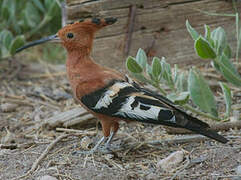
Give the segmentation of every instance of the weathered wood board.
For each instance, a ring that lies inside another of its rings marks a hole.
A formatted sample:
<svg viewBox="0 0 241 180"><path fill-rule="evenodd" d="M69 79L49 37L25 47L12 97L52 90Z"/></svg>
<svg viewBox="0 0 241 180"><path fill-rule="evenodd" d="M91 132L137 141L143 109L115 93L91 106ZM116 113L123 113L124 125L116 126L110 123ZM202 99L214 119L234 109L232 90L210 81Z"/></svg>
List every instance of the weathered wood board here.
<svg viewBox="0 0 241 180"><path fill-rule="evenodd" d="M131 36L131 41L129 45L129 55L135 56L136 53L139 48L143 48L148 54L150 56L166 57L167 61L172 64L176 63L183 66L200 63L201 61L195 53L193 46L194 42L189 35L186 29L185 22L187 18L191 25L200 32L204 33L203 25L207 24L214 28L221 26L225 29L228 35L228 39L232 47L235 47L236 43L235 34L235 20L233 17L213 16L206 15L197 10L218 13L234 13L234 10L231 1L213 0L67 0L67 16L68 22L80 19L81 18L97 16L98 17L118 17L118 22L113 25L103 29L97 35L92 56L98 62L119 70L124 68L126 56L125 49L127 45L128 29L131 24L133 25L133 32ZM134 5L136 8L134 22L135 23L130 23L131 10Z"/></svg>

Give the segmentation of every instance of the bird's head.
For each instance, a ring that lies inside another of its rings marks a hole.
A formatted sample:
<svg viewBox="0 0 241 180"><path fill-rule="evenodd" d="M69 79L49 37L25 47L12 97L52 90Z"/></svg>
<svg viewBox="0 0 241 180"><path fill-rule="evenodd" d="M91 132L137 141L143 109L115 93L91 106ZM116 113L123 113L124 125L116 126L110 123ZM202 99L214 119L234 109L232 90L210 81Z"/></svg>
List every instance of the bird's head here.
<svg viewBox="0 0 241 180"><path fill-rule="evenodd" d="M82 49L86 51L89 53L92 47L93 40L95 32L102 28L102 27L113 24L117 21L117 19L112 17L113 18L107 18L103 19L95 18L83 20L78 21L67 25L58 31L57 34L46 37L29 43L20 48L16 51L17 53L25 49L48 41L59 42L65 47L68 52L69 52Z"/></svg>

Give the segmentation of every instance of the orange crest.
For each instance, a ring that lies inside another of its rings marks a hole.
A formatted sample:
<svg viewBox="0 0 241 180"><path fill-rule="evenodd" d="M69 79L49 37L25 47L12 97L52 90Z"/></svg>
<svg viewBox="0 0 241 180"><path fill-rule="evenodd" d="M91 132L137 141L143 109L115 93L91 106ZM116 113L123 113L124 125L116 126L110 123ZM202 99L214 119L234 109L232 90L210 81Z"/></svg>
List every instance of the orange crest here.
<svg viewBox="0 0 241 180"><path fill-rule="evenodd" d="M93 18L91 19L87 19L83 21L81 20L67 25L58 31L58 36L61 40L61 42L66 49L68 50L66 51L71 51L75 49L86 49L90 50L92 47L93 40L95 32L105 26L110 25L116 22L117 18L109 18L101 19L97 18Z"/></svg>

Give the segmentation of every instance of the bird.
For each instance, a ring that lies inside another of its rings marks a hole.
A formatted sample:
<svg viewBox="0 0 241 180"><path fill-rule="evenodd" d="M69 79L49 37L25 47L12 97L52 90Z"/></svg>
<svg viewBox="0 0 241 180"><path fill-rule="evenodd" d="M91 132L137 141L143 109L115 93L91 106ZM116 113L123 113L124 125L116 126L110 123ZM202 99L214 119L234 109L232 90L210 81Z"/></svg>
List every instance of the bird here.
<svg viewBox="0 0 241 180"><path fill-rule="evenodd" d="M130 122L135 121L143 123L148 123L187 129L191 131L208 137L222 143L227 143L229 140L210 128L208 124L188 114L178 106L164 96L143 87L127 76L117 71L100 65L92 59L91 54L93 43L95 33L104 27L114 24L118 19L113 17L103 18L99 18L96 17L74 22L65 26L55 34L29 43L16 50L17 53L25 49L48 41L59 41L67 51L67 59L66 64L67 76L74 96L78 103L84 107L89 112L99 119L102 127L103 136L90 151L92 153L97 150L100 145L105 142L105 147L110 148L110 144L114 136L117 132L119 128L119 122L122 121Z"/></svg>

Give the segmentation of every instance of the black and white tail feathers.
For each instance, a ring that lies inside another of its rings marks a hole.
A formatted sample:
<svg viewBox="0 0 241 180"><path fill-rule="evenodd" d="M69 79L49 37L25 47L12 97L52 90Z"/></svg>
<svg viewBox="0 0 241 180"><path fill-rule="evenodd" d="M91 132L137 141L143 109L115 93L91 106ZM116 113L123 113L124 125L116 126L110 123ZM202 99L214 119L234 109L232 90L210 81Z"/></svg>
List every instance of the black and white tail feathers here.
<svg viewBox="0 0 241 180"><path fill-rule="evenodd" d="M180 123L186 121L182 118L185 118L187 122L186 123L183 127L196 133L203 135L220 142L223 143L227 143L228 141L227 139L220 135L216 132L213 130L211 130L209 125L208 124L201 121L196 118L189 115L184 112L181 113L177 111L176 113L175 111L175 115Z"/></svg>
<svg viewBox="0 0 241 180"><path fill-rule="evenodd" d="M153 96L161 101L163 101L176 110L174 113L176 117L177 124L181 124L181 127L203 135L220 142L223 143L227 143L228 141L226 138L221 135L220 135L215 131L210 129L210 127L207 123L203 122L196 118L188 114L182 110L180 109L168 99L156 93L146 89L142 88L139 87L138 84L134 83L134 85L135 87L140 89L148 94Z"/></svg>
<svg viewBox="0 0 241 180"><path fill-rule="evenodd" d="M156 93L141 87L134 82L126 81L114 80L105 87L84 96L80 98L82 103L87 107L93 111L99 113L118 118L138 121L146 123L160 124L174 127L185 128L208 137L216 140L225 144L228 140L211 129L207 123L201 121L196 118L189 115L179 108L168 99Z"/></svg>

